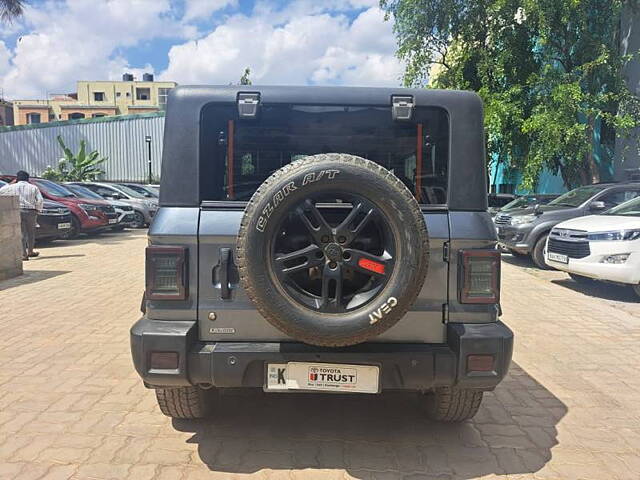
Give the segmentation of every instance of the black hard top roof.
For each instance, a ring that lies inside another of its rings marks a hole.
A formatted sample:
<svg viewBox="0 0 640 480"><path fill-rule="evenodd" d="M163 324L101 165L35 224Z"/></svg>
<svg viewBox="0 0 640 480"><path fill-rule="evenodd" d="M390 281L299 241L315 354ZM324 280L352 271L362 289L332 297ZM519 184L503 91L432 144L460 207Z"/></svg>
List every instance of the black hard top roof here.
<svg viewBox="0 0 640 480"><path fill-rule="evenodd" d="M357 105L370 106L390 106L392 95L412 96L415 106L439 107L447 111L449 119L450 137L449 153L450 152L448 204L450 210L487 210L487 197L482 103L478 95L472 92L448 90L393 88L350 87L280 86L180 86L171 90L168 100L165 125L160 203L164 206L198 206L202 198L199 188L199 170L200 118L203 107L209 103L230 104L236 103L239 92L259 92L261 104Z"/></svg>

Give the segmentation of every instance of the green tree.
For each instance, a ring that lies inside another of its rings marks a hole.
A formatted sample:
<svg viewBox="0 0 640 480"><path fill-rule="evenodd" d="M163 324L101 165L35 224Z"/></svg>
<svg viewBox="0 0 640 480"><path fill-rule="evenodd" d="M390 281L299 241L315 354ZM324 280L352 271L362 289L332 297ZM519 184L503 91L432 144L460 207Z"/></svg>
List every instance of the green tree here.
<svg viewBox="0 0 640 480"><path fill-rule="evenodd" d="M23 15L25 2L24 0L0 0L0 19L4 22L10 22L14 19Z"/></svg>
<svg viewBox="0 0 640 480"><path fill-rule="evenodd" d="M432 87L477 90L485 102L488 151L492 160L522 170L524 187L533 187L544 167L561 172L567 187L599 180L599 169L594 157L594 132L597 124L616 129L622 135L640 123L638 100L628 89L623 78L623 67L630 58L619 55L620 14L625 7L634 7L637 0L480 0L473 2L462 0L382 0L381 5L393 20L399 46L397 55L407 63L404 80L407 86L424 85L428 79Z"/></svg>
<svg viewBox="0 0 640 480"><path fill-rule="evenodd" d="M86 142L81 139L79 152L75 154L66 146L61 136L58 135L57 140L63 150L64 156L59 162L56 169L49 166L41 175L45 178L58 181L90 181L95 180L104 172L99 166L106 161L108 157L100 157L98 151L96 150L86 154Z"/></svg>

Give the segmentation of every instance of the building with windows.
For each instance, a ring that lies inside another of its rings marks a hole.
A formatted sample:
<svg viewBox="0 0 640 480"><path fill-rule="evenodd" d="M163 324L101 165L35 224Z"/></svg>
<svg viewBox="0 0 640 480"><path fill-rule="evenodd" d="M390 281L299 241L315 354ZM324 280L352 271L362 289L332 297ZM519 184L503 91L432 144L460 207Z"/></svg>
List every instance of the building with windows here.
<svg viewBox="0 0 640 480"><path fill-rule="evenodd" d="M78 81L76 93L60 94L50 94L47 100L13 100L13 115L15 125L46 123L53 121L69 120L118 115L125 115L154 112L165 109L168 92L178 84L174 82L163 82L155 81L152 74L145 73L141 81L135 80L132 74L125 73L121 81Z"/></svg>

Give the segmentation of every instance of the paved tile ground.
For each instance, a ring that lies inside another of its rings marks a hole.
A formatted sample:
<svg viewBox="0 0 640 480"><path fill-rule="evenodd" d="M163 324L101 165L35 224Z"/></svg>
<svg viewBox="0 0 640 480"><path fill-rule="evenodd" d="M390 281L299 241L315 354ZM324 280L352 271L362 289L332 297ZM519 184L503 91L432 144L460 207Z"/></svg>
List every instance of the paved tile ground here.
<svg viewBox="0 0 640 480"><path fill-rule="evenodd" d="M531 272L507 256L503 271L504 319L516 332L515 356L509 377L495 392L488 394L475 420L458 426L438 425L425 420L417 397L403 395L372 397L301 396L252 394L223 397L213 421L172 421L158 413L153 392L142 387L133 370L129 355L128 328L137 318L143 279L143 231L54 244L42 250L43 256L26 264L27 275L0 284L0 479L200 479L204 478L319 479L563 479L639 479L640 473L640 305L633 297L599 288L583 293L561 273Z"/></svg>

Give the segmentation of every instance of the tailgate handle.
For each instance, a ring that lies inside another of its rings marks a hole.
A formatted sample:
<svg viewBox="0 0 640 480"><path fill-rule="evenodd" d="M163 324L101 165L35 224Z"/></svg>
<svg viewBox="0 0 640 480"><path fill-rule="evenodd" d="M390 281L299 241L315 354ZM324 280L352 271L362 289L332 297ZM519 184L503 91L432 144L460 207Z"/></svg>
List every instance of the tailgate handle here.
<svg viewBox="0 0 640 480"><path fill-rule="evenodd" d="M221 296L222 299L227 299L231 298L231 291L229 283L230 279L230 272L231 248L220 248L220 274Z"/></svg>

